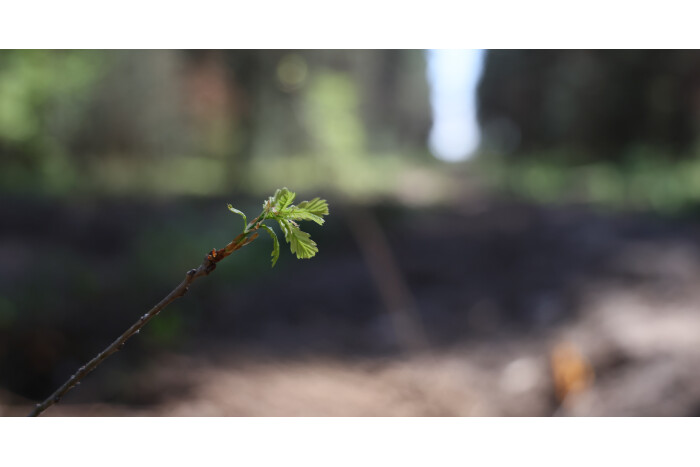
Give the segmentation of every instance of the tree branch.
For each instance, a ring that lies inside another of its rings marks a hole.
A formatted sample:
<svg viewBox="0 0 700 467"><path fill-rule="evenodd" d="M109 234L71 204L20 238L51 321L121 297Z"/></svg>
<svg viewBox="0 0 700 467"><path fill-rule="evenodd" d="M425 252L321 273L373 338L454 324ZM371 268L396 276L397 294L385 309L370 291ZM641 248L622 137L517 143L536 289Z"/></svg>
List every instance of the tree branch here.
<svg viewBox="0 0 700 467"><path fill-rule="evenodd" d="M266 219L273 219L278 221L292 252L299 258L312 258L318 250L317 245L310 238L309 234L300 230L296 221L310 220L323 225L322 217L329 214L327 201L317 198L302 202L295 206L291 204L297 194L285 188L276 191L263 205L263 211L249 223L244 213L229 204L228 209L244 218L244 230L222 249L213 249L198 267L187 272L184 280L164 298L105 349L83 366L49 397L33 409L28 416L38 416L49 407L59 402L64 395L105 360L109 356L123 348L127 340L134 335L164 308L176 299L184 295L193 281L200 276L206 276L216 268L216 264L232 253L255 240L258 236L258 230L263 227L273 238L272 266L274 266L279 256L279 243L273 230L263 224Z"/></svg>
<svg viewBox="0 0 700 467"><path fill-rule="evenodd" d="M258 235L257 231L258 225L239 235L225 247L219 250L215 249L207 255L202 263L196 268L188 271L183 281L156 305L145 314L111 344L86 364L79 368L67 381L45 400L41 403L37 404L28 416L37 416L51 406L59 402L63 396L86 376L101 364L106 358L122 349L128 339L134 335L164 308L176 299L185 295L190 285L196 278L207 275L215 269L217 263L235 251L255 240Z"/></svg>

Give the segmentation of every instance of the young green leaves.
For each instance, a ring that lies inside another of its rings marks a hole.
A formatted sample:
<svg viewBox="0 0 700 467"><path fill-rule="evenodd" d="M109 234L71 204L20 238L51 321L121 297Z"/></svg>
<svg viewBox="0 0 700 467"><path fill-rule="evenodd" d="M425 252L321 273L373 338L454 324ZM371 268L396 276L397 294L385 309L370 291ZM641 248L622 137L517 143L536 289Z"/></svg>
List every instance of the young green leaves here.
<svg viewBox="0 0 700 467"><path fill-rule="evenodd" d="M247 225L248 225L246 216L245 215L243 212L235 208L230 204L227 205L227 206L230 211L239 215L242 216L244 223L244 230L247 229Z"/></svg>
<svg viewBox="0 0 700 467"><path fill-rule="evenodd" d="M316 198L310 201L303 201L296 206L292 204L297 194L285 188L277 190L274 196L270 197L263 205L265 219L273 219L277 221L292 252L300 259L313 257L318 251L316 243L311 239L309 234L301 230L296 221L309 220L313 221L320 225L324 223L323 216L329 214L327 201ZM273 266L275 261L273 251Z"/></svg>
<svg viewBox="0 0 700 467"><path fill-rule="evenodd" d="M271 254L272 258L272 267L274 267L279 257L280 252L280 248L278 239L275 233L269 226L263 224L260 226L267 231L271 237L273 241L273 250Z"/></svg>
<svg viewBox="0 0 700 467"><path fill-rule="evenodd" d="M285 188L277 190L274 195L268 198L263 204L263 212L249 224L244 213L228 205L229 210L243 217L244 223L244 230L242 234L246 235L260 228L265 229L273 239L272 264L273 268L279 257L279 242L275 233L270 227L264 224L265 220L272 219L277 221L292 252L300 259L313 257L318 251L316 243L311 239L309 234L301 230L297 221L309 220L321 225L325 222L322 216L329 215L328 202L319 198L315 198L310 201L304 201L296 205L292 205L297 194Z"/></svg>

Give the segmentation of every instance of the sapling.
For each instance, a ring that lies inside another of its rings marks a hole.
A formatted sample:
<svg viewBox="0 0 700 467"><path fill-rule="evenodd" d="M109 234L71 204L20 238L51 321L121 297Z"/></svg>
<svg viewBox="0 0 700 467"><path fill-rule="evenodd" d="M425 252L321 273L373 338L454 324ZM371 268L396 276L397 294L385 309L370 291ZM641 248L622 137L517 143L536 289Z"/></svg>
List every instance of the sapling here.
<svg viewBox="0 0 700 467"><path fill-rule="evenodd" d="M36 405L29 416L36 416L57 402L71 389L108 357L123 348L127 340L135 334L169 304L186 293L194 280L211 273L219 262L239 249L255 240L258 236L260 230L267 232L273 241L273 247L271 255L272 268L279 258L280 250L279 241L273 229L264 223L268 220L277 221L286 241L290 246L291 252L301 259L313 257L318 251L318 247L308 234L300 229L298 222L307 220L315 222L321 226L324 222L323 216L330 214L326 200L316 198L293 205L296 194L286 188L276 190L274 195L264 201L262 212L249 223L245 214L229 204L227 209L243 218L243 231L222 249L212 249L197 268L187 271L184 280L155 306L142 316L128 329L111 344L87 363L79 368L69 379L43 402Z"/></svg>

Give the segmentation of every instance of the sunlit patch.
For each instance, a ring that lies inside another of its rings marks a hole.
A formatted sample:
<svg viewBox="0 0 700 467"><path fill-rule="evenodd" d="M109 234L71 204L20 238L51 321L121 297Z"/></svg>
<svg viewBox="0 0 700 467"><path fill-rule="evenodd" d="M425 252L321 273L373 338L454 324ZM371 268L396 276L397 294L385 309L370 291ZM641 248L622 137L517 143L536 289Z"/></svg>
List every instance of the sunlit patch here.
<svg viewBox="0 0 700 467"><path fill-rule="evenodd" d="M594 373L592 367L586 357L572 344L568 342L564 342L555 346L550 355L550 361L554 385L555 395L558 401L563 404L569 396L573 396L582 392L589 388L593 384L594 378Z"/></svg>
<svg viewBox="0 0 700 467"><path fill-rule="evenodd" d="M480 135L476 112L476 90L483 65L484 50L430 50L428 54L428 78L431 88L431 101L433 112L433 125L429 139L429 145L432 152L437 158L447 161L456 161L465 160L472 156L479 145Z"/></svg>

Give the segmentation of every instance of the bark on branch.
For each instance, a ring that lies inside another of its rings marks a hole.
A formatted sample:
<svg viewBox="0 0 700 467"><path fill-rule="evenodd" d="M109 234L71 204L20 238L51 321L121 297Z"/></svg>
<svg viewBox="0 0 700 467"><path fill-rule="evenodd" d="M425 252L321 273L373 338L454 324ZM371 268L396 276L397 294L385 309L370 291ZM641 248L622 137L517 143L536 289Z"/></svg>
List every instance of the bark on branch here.
<svg viewBox="0 0 700 467"><path fill-rule="evenodd" d="M254 225L250 230L239 235L224 248L217 250L212 250L198 267L187 272L183 281L157 304L141 317L128 329L111 344L87 363L81 367L67 381L45 400L35 406L28 416L37 416L51 406L59 402L64 395L105 360L105 359L123 348L127 340L134 335L170 303L186 294L192 282L199 277L208 275L215 269L217 263L235 251L255 240L259 234L255 230L259 227Z"/></svg>

